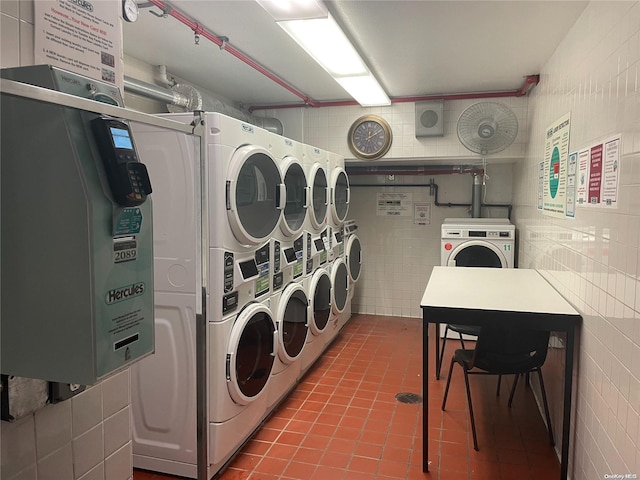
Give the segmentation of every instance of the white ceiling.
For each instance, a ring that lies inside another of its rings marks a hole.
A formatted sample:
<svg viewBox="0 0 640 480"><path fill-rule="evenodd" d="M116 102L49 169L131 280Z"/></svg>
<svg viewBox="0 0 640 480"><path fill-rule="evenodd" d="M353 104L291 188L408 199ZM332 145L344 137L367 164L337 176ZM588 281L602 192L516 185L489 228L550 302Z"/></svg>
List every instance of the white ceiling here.
<svg viewBox="0 0 640 480"><path fill-rule="evenodd" d="M516 90L522 86L524 76L538 73L576 20L588 2L572 0L515 1L345 0L325 2L390 96L395 97ZM155 65L166 65L168 72L245 106L303 103L300 98L201 36L198 46L194 44L194 32L174 18L158 18L150 12L160 13L160 8L142 8L139 21L124 26L124 53ZM351 100L347 93L303 52L256 2L249 0L175 0L170 5L215 35L228 37L228 43L251 58L300 92L317 101Z"/></svg>

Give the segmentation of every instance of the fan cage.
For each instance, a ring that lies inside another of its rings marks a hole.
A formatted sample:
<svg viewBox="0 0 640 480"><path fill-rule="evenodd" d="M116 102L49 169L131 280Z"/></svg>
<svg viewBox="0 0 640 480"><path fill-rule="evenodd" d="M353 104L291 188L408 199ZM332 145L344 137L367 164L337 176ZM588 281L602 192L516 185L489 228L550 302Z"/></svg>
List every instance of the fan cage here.
<svg viewBox="0 0 640 480"><path fill-rule="evenodd" d="M518 131L518 124L517 117L510 108L503 104L494 102L475 103L463 111L459 118L457 126L457 132L460 142L469 150L475 153L486 155L497 153L509 147L516 138Z"/></svg>

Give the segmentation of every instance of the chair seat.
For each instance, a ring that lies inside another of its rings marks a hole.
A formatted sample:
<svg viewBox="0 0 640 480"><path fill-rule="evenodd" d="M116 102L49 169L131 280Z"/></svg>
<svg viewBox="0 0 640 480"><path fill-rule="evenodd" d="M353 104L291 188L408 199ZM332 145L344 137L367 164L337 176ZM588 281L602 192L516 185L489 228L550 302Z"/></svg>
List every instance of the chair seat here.
<svg viewBox="0 0 640 480"><path fill-rule="evenodd" d="M462 334L474 336L478 336L480 333L481 327L478 326L464 325L449 324L448 326L450 330Z"/></svg>

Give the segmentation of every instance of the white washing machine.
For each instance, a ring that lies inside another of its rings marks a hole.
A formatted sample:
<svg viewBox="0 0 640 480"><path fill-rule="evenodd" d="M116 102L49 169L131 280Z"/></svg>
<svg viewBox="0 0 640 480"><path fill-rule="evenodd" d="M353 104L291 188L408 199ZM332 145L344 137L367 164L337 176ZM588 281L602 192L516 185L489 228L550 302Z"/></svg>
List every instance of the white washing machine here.
<svg viewBox="0 0 640 480"><path fill-rule="evenodd" d="M327 221L329 198L329 180L327 172L327 153L323 150L307 145L303 145L303 160L309 192L308 199L308 212L304 226L305 236L305 275L310 275L321 263L325 265L327 252L323 238L328 239Z"/></svg>
<svg viewBox="0 0 640 480"><path fill-rule="evenodd" d="M446 266L490 267L501 268L514 268L515 232L515 226L510 223L508 219L478 218L448 218L442 223L441 265Z"/></svg>
<svg viewBox="0 0 640 480"><path fill-rule="evenodd" d="M282 400L295 385L301 374L301 361L306 345L308 334L308 318L309 302L304 285L300 282L292 281L283 287L280 292L272 296L271 307L275 315L276 327L277 347L267 393L267 410L271 410Z"/></svg>
<svg viewBox="0 0 640 480"><path fill-rule="evenodd" d="M222 322L210 322L208 335L209 343L209 390L208 414L209 418L209 467L211 475L222 469L262 422L267 414L269 385L277 347L274 317L268 302L251 302Z"/></svg>
<svg viewBox="0 0 640 480"><path fill-rule="evenodd" d="M328 173L330 194L328 224L335 230L340 230L346 219L348 213L350 198L350 188L347 174L344 168L345 164L344 157L335 153L327 152Z"/></svg>
<svg viewBox="0 0 640 480"><path fill-rule="evenodd" d="M445 218L441 228L441 266L508 268L514 268L515 228L508 219L480 218ZM450 331L446 338L458 338L459 334ZM444 336L446 325L441 325L440 335ZM473 340L474 337L463 335L463 339Z"/></svg>
<svg viewBox="0 0 640 480"><path fill-rule="evenodd" d="M343 257L337 257L333 262L329 263L327 268L331 281L331 290L332 294L331 299L331 314L329 319L328 336L328 342L332 341L337 335L342 326L345 322L341 320L347 306L349 290L349 283L347 267Z"/></svg>
<svg viewBox="0 0 640 480"><path fill-rule="evenodd" d="M311 276L306 277L304 282L308 293L309 302L308 317L308 323L309 331L307 337L307 342L302 353L301 366L301 376L307 371L320 356L329 342L329 324L332 308L332 296L331 279L329 273L325 268L321 267L316 269Z"/></svg>
<svg viewBox="0 0 640 480"><path fill-rule="evenodd" d="M132 125L141 156L154 180L154 266L156 281L156 353L132 371L133 463L135 467L193 478L197 476L197 441L207 442L209 475L215 474L240 446L266 415L267 394L238 395L242 385L259 376L267 385L276 351L274 318L269 309L271 297L271 237L279 224L287 198L279 167L270 150L279 136L221 114L205 113L201 119L206 133L202 163L199 138L154 127ZM260 318L262 341L270 330L269 349L271 361L252 359L240 352L255 351L256 336L239 327L247 313L258 306L263 309L248 324L247 331L255 330ZM204 418L198 418L196 411L196 386L202 383L209 393ZM199 344L208 349L204 377L197 377L196 352ZM193 114L168 114L168 118L186 123L194 121ZM205 335L196 336L195 330L200 318L209 325ZM236 376L226 366L239 361ZM253 378L247 372L251 364L257 367ZM237 339L241 348L233 346ZM205 425L209 425L208 439Z"/></svg>
<svg viewBox="0 0 640 480"><path fill-rule="evenodd" d="M360 241L356 233L357 227L354 220L347 220L344 225L344 242L345 244L344 259L348 274L348 290L347 303L344 311L338 320L340 329L347 323L351 316L351 303L354 295L356 284L359 280L361 276L362 262L362 249Z"/></svg>

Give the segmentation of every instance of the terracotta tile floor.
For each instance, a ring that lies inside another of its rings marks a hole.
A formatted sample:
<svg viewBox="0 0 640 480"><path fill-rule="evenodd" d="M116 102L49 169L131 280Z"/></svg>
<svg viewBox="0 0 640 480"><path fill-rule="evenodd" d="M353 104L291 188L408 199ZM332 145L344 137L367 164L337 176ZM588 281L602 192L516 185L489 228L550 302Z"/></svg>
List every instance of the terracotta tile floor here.
<svg viewBox="0 0 640 480"><path fill-rule="evenodd" d="M480 450L476 452L473 447L462 372L456 366L445 413L439 409L446 380L435 381L434 362L430 359L429 413L430 427L428 432L430 473L421 472L422 424L422 404L406 404L396 401L395 395L401 392L422 393L422 322L417 319L363 315L354 315L352 320L292 393L274 413L219 478L223 480L382 480L400 479L477 480L556 480L559 476L559 465L531 391L521 381L511 409L506 406L511 379L504 379L501 396L495 397L496 377L472 376L470 380L476 416ZM134 471L134 480L168 480L177 478L150 472ZM449 342L443 371L446 376L450 359L457 342Z"/></svg>

